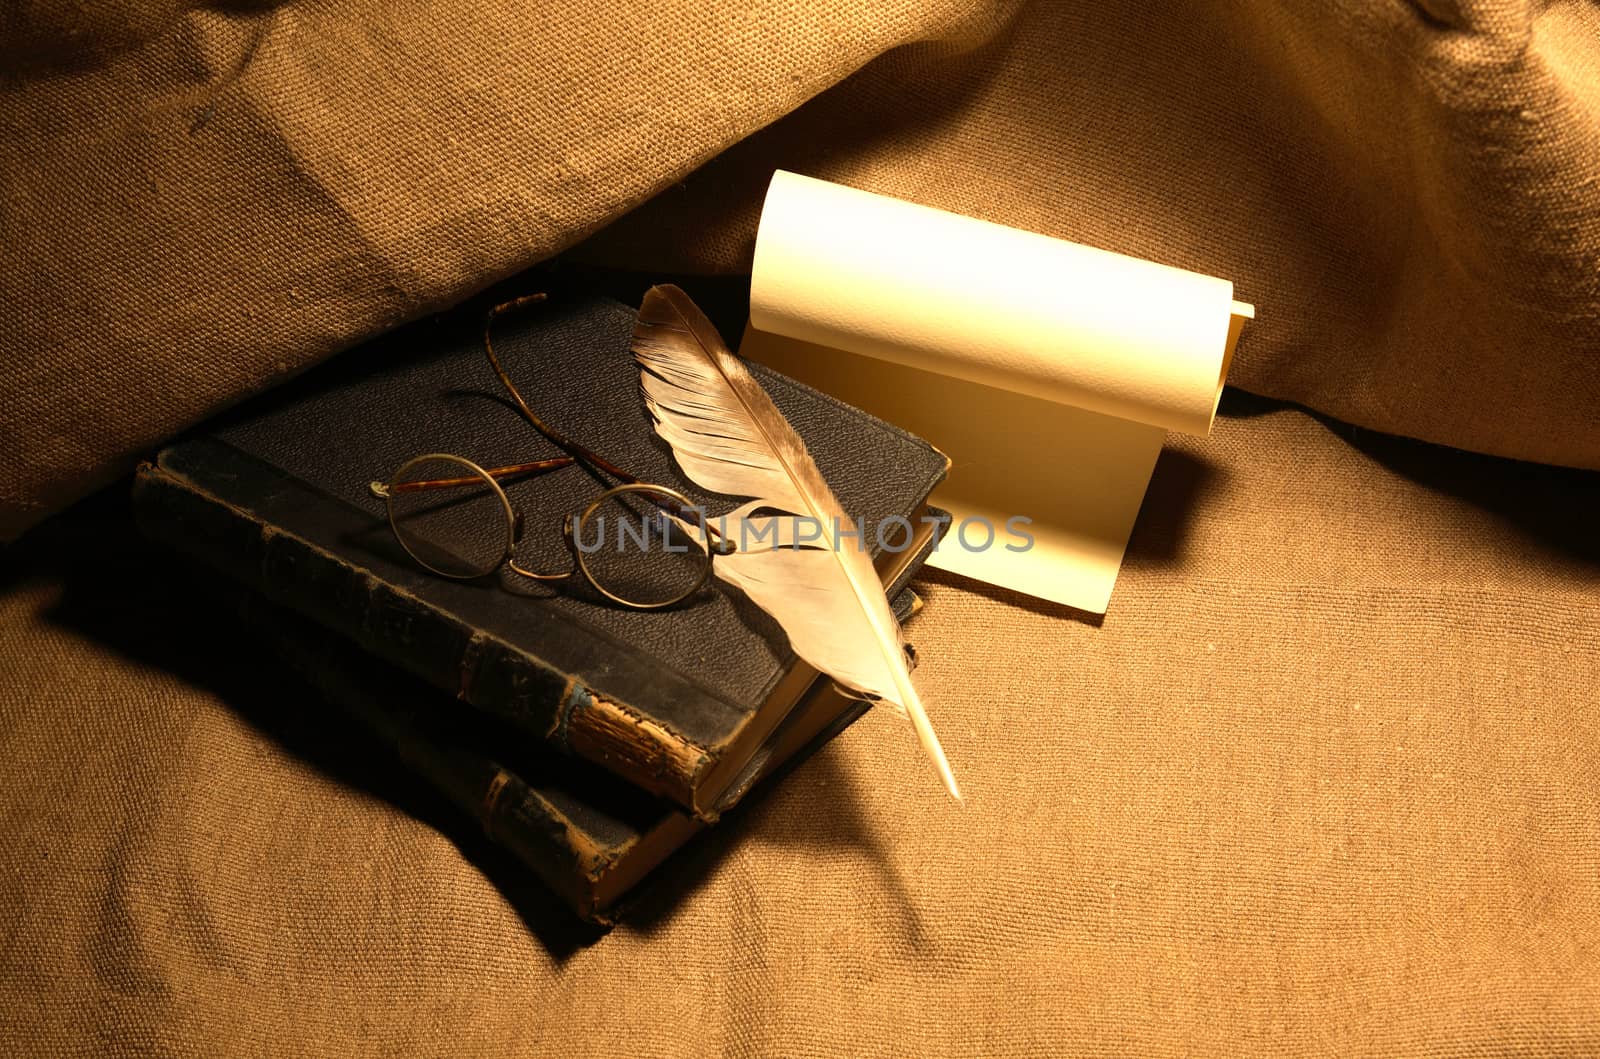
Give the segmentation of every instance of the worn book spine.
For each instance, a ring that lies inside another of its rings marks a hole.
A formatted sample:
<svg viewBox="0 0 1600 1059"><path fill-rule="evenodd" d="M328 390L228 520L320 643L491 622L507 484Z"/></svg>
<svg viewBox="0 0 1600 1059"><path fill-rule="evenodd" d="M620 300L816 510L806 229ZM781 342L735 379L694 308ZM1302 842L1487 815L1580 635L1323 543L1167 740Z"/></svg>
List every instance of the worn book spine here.
<svg viewBox="0 0 1600 1059"><path fill-rule="evenodd" d="M236 604L245 630L325 699L357 720L386 751L398 759L531 872L581 918L605 923L599 886L611 865L644 836L638 832L622 843L603 843L567 816L501 756L466 735L464 719L447 715L448 696L362 652L341 638L327 635L306 619L247 593ZM695 826L686 814L662 809L651 830L671 829L675 845L694 832Z"/></svg>
<svg viewBox="0 0 1600 1059"><path fill-rule="evenodd" d="M454 709L448 696L297 615L248 592L237 591L231 606L239 615L244 633L277 657L327 701L355 719L379 744L535 875L580 918L610 926L625 898L655 866L704 828L704 822L639 791L623 788L607 773L575 763L564 769L548 750L517 754L470 712ZM820 680L769 742L753 780L767 781L842 731L865 711L868 704L841 696ZM922 605L908 589L895 599L895 614L903 620Z"/></svg>
<svg viewBox="0 0 1600 1059"><path fill-rule="evenodd" d="M416 598L385 574L335 553L329 542L371 531L370 518L224 445L202 439L182 447L182 459L213 460L206 450L215 445L237 475L261 475L246 493L263 498L251 509L218 497L191 480L171 448L137 470L134 494L136 517L143 532L205 562L273 601L291 608L466 701L490 708L515 726L565 752L594 762L641 789L665 797L710 821L732 801L702 779L724 764L713 752L622 703L607 700L542 659ZM893 566L882 573L896 592L932 546L932 531L918 546L890 558ZM320 542L282 528L300 510L315 508ZM790 703L816 673L798 662L787 679L797 681ZM729 782L737 772L723 769Z"/></svg>

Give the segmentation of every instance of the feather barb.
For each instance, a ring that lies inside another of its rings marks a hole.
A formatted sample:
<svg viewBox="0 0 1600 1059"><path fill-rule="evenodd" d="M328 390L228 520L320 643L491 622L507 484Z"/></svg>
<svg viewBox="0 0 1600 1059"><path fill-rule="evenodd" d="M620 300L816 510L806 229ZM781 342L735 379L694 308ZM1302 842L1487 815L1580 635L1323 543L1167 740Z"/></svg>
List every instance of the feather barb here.
<svg viewBox="0 0 1600 1059"><path fill-rule="evenodd" d="M754 499L732 514L749 520L757 509L768 508L837 528L850 522L797 433L741 361L730 352L706 317L679 288L657 285L643 299L633 337L633 351L641 369L642 388L658 434L668 442L682 471L705 490ZM860 542L848 548L836 537L815 549L771 548L716 556L712 567L717 576L742 590L783 627L797 655L842 684L895 705L910 719L917 737L952 796L960 797L953 773L911 679L899 629L874 566Z"/></svg>

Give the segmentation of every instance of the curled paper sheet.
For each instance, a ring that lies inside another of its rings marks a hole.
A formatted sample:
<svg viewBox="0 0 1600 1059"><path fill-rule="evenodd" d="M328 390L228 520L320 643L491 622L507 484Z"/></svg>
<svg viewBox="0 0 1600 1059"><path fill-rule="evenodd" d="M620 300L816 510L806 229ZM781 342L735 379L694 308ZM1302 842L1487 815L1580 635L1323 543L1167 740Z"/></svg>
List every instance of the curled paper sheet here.
<svg viewBox="0 0 1600 1059"><path fill-rule="evenodd" d="M951 473L934 500L954 513L956 526L930 562L946 569L1084 610L1103 613L1165 431L1208 433L1239 327L1254 309L1234 301L1230 282L778 171L773 178L761 217L752 280L750 325L741 352L924 436L952 458Z"/></svg>

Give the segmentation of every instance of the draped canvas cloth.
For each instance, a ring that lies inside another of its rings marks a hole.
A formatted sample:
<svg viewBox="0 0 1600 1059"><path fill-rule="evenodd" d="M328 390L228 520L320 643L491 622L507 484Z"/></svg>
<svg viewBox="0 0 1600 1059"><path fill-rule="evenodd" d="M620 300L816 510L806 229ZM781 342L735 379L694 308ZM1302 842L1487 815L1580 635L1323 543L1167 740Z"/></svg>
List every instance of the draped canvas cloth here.
<svg viewBox="0 0 1600 1059"><path fill-rule="evenodd" d="M1315 8L1262 1L1231 5L693 3L639 10L611 4L232 3L198 7L169 3L13 8L0 35L0 296L6 300L4 404L0 406L0 528L10 534L116 474L171 433L370 334L442 306L576 243L654 195L650 205L602 237L588 253L637 268L737 269L748 259L761 190L774 165L1230 278L1260 310L1232 369L1237 385L1320 408L1358 424L1482 451L1582 467L1600 467L1600 10L1590 3L1344 1ZM754 132L733 154L697 173L705 162Z"/></svg>
<svg viewBox="0 0 1600 1059"><path fill-rule="evenodd" d="M549 899L262 657L193 604L193 587L103 499L55 518L0 555L0 1050L7 1054L442 1053L766 1055L1595 1054L1600 1042L1600 731L1597 727L1600 475L1461 453L1372 430L1545 463L1600 468L1600 6L1583 2L1232 4L585 4L167 3L13 6L0 16L0 388L0 524L10 536L121 473L176 430L381 330L444 306L558 252L644 271L745 268L767 175L782 167L1229 278L1260 313L1240 344L1231 381L1338 419L1230 397L1211 439L1177 439L1158 465L1111 611L1102 623L940 575L920 580L919 680L968 802L949 803L893 717L872 715L673 865L627 926L577 948Z"/></svg>

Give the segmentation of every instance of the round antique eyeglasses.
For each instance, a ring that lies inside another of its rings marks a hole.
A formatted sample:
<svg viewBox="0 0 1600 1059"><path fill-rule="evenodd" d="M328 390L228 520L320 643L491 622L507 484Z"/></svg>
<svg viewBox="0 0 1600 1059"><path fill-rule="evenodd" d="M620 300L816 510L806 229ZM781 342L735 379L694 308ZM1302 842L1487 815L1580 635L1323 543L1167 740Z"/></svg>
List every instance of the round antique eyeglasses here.
<svg viewBox="0 0 1600 1059"><path fill-rule="evenodd" d="M578 576L609 602L634 609L651 610L677 605L700 589L710 575L712 556L733 551L686 496L667 486L642 481L604 458L553 430L534 414L495 356L491 339L492 324L499 314L545 298L541 293L494 306L485 321L484 344L488 361L525 420L569 455L486 469L470 459L452 453L429 453L408 459L385 481L372 481L369 492L385 501L390 528L401 547L420 566L443 577L464 580L484 577L505 569L524 578L544 582L568 581ZM579 462L603 481L606 474L620 483L603 490L580 511L567 514L560 526L569 560L562 570L532 570L516 559L517 546L524 536L525 516L514 508L501 483L557 470Z"/></svg>

